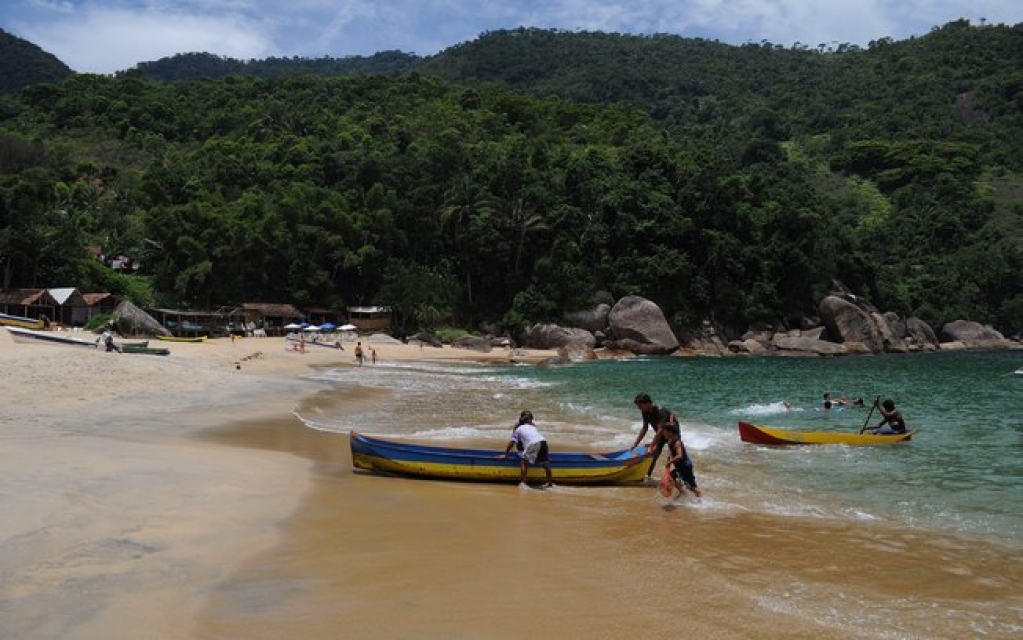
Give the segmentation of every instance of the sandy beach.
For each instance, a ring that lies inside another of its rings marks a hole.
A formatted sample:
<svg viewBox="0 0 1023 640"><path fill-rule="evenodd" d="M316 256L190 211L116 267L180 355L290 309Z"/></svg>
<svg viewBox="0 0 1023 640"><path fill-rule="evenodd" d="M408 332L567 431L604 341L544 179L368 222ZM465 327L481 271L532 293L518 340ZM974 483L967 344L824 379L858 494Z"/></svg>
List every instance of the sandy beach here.
<svg viewBox="0 0 1023 640"><path fill-rule="evenodd" d="M666 634L716 638L911 638L1001 635L1019 612L1023 559L949 536L922 536L915 531L738 513L665 510L648 487L568 488L539 492L508 486L413 481L353 473L345 435L309 429L299 418L338 403L358 415L365 391L333 388L304 376L319 367L355 365L350 351L310 347L304 355L287 350L282 338L214 340L201 344L170 344L171 356L126 355L48 344L18 344L0 330L1 397L0 438L0 638L615 638ZM375 344L380 361L435 359L508 362L512 354ZM892 611L888 603L909 593L917 604ZM552 353L531 352L515 358L537 363Z"/></svg>

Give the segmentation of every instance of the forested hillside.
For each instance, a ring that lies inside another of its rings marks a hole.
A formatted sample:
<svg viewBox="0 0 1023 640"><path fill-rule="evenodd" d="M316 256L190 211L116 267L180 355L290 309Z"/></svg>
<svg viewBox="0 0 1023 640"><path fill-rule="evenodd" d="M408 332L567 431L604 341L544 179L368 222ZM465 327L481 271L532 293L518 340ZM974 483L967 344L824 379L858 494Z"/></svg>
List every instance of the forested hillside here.
<svg viewBox="0 0 1023 640"><path fill-rule="evenodd" d="M115 77L75 76L55 85L34 85L0 102L0 261L4 287L77 285L128 294L142 302L207 307L249 300L290 301L301 305L394 304L412 326L448 321L467 327L498 321L510 329L590 304L597 291L645 296L659 302L679 328L708 320L736 330L756 321L787 322L815 312L815 302L836 278L883 307L937 324L959 317L988 322L1007 333L1023 332L1023 27L973 27L958 21L916 40L873 42L867 50L849 46L786 49L765 44L736 47L701 40L522 30L492 33L401 70L405 54L377 59L390 70L350 70L346 78L313 71L329 62L294 61L306 76L246 71L221 79L158 81L143 66ZM114 274L86 256L89 244L142 260L141 277ZM206 55L177 58L212 79L229 62Z"/></svg>
<svg viewBox="0 0 1023 640"><path fill-rule="evenodd" d="M395 51L386 51L370 56L354 56L343 58L272 58L244 61L206 53L184 53L155 61L139 63L134 69L117 74L122 75L138 71L155 79L170 81L184 80L221 79L231 76L280 77L284 76L307 75L326 77L354 75L383 75L396 74L408 71L422 60L417 56Z"/></svg>
<svg viewBox="0 0 1023 640"><path fill-rule="evenodd" d="M0 93L16 90L33 83L41 83L56 82L72 74L72 70L54 56L44 51L36 45L15 36L0 29Z"/></svg>

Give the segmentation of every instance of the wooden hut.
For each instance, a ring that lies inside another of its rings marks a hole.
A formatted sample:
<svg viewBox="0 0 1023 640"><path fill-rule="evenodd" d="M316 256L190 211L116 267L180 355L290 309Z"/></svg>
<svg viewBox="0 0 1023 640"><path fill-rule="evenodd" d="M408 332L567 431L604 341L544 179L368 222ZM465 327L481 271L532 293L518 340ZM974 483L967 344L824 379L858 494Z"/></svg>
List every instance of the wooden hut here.
<svg viewBox="0 0 1023 640"><path fill-rule="evenodd" d="M393 323L393 312L391 307L387 306L360 306L348 308L349 315L348 322L356 327L360 330L384 330L390 328Z"/></svg>
<svg viewBox="0 0 1023 640"><path fill-rule="evenodd" d="M75 287L49 288L49 293L58 306L52 320L67 326L82 327L89 321L89 308L82 293Z"/></svg>
<svg viewBox="0 0 1023 640"><path fill-rule="evenodd" d="M247 326L253 331L263 331L267 335L284 335L286 332L283 327L292 322L302 321L304 314L291 304L281 303L270 303L250 302L242 304L242 308Z"/></svg>
<svg viewBox="0 0 1023 640"><path fill-rule="evenodd" d="M60 305L46 289L13 289L0 291L0 309L2 313L34 319L43 319L47 322L52 321L57 315Z"/></svg>
<svg viewBox="0 0 1023 640"><path fill-rule="evenodd" d="M203 311L164 309L154 309L147 312L176 337L198 337L203 336L214 337L226 335L228 331L229 315L220 311Z"/></svg>

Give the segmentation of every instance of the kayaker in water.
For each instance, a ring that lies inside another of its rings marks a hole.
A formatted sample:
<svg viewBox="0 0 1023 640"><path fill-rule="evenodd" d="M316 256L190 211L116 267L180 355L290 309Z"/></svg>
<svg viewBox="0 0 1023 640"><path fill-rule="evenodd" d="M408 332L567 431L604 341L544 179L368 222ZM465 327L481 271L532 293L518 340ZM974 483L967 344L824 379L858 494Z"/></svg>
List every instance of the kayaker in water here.
<svg viewBox="0 0 1023 640"><path fill-rule="evenodd" d="M692 462L688 455L684 444L680 436L674 438L668 443L671 454L665 466L670 469L675 487L678 492L677 499L684 493L683 486L690 491L697 497L702 497L702 491L698 488Z"/></svg>
<svg viewBox="0 0 1023 640"><path fill-rule="evenodd" d="M680 429L677 419L671 411L654 404L648 393L640 393L634 398L634 403L641 412L643 423L640 431L631 449L638 448L650 427L654 429L654 437L647 449L651 454L651 461L645 477L649 480L665 444L669 442L676 437L680 438Z"/></svg>
<svg viewBox="0 0 1023 640"><path fill-rule="evenodd" d="M906 432L906 426L902 414L896 410L894 402L890 399L886 399L879 408L882 418L881 422L872 428L873 433L882 435L901 434ZM883 429L887 424L888 428Z"/></svg>
<svg viewBox="0 0 1023 640"><path fill-rule="evenodd" d="M521 471L520 484L526 484L528 464L538 464L544 467L546 474L546 481L545 488L553 486L552 472L549 460L549 450L547 441L535 426L533 416L530 411L522 411L513 432L505 452L497 458L505 459L514 446L521 452L520 467Z"/></svg>

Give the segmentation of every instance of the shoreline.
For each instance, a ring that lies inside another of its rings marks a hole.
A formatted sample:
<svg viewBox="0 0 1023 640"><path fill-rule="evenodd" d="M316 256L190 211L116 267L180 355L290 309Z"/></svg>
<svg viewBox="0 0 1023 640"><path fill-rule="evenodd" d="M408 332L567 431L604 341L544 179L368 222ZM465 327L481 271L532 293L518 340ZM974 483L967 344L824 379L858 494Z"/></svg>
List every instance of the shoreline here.
<svg viewBox="0 0 1023 640"><path fill-rule="evenodd" d="M247 339L168 344L171 356L108 353L78 346L17 341L0 328L0 394L7 406L0 419L0 509L4 514L0 530L0 636L72 638L122 637L126 629L153 629L155 638L195 638L197 613L210 592L248 558L281 542L280 523L293 514L313 483L313 462L274 441L283 434L307 429L293 414L297 405L326 387L308 376L318 367L353 366L351 350L311 349L304 354L287 351L284 339ZM212 433L265 418L279 426L261 447L223 446ZM420 359L419 350L403 345L375 345L381 359ZM507 359L507 353L482 354L446 349L431 353L432 359ZM548 354L527 354L537 360Z"/></svg>
<svg viewBox="0 0 1023 640"><path fill-rule="evenodd" d="M714 511L713 500L665 510L641 488L523 492L516 487L405 480L353 473L345 435L308 428L299 417L323 408L349 407L358 416L366 392L312 380L317 367L353 366L351 352L322 349L296 355L275 338L174 345L168 357L115 354L51 345L15 345L0 334L0 361L12 375L0 380L0 394L18 401L0 420L0 508L12 516L0 523L0 635L64 638L124 637L126 630L155 638L328 638L343 633L381 637L522 637L524 616L537 615L550 638L679 632L723 638L744 638L760 627L786 638L932 636L951 621L932 618L934 603L955 611L957 628L983 624L987 606L1020 607L1011 587L1023 576L1023 559L1004 557L1004 550L963 538L869 523L851 524ZM382 360L508 362L509 354L376 344ZM536 365L557 354L532 351L524 356ZM891 602L899 602L895 620L887 620Z"/></svg>

